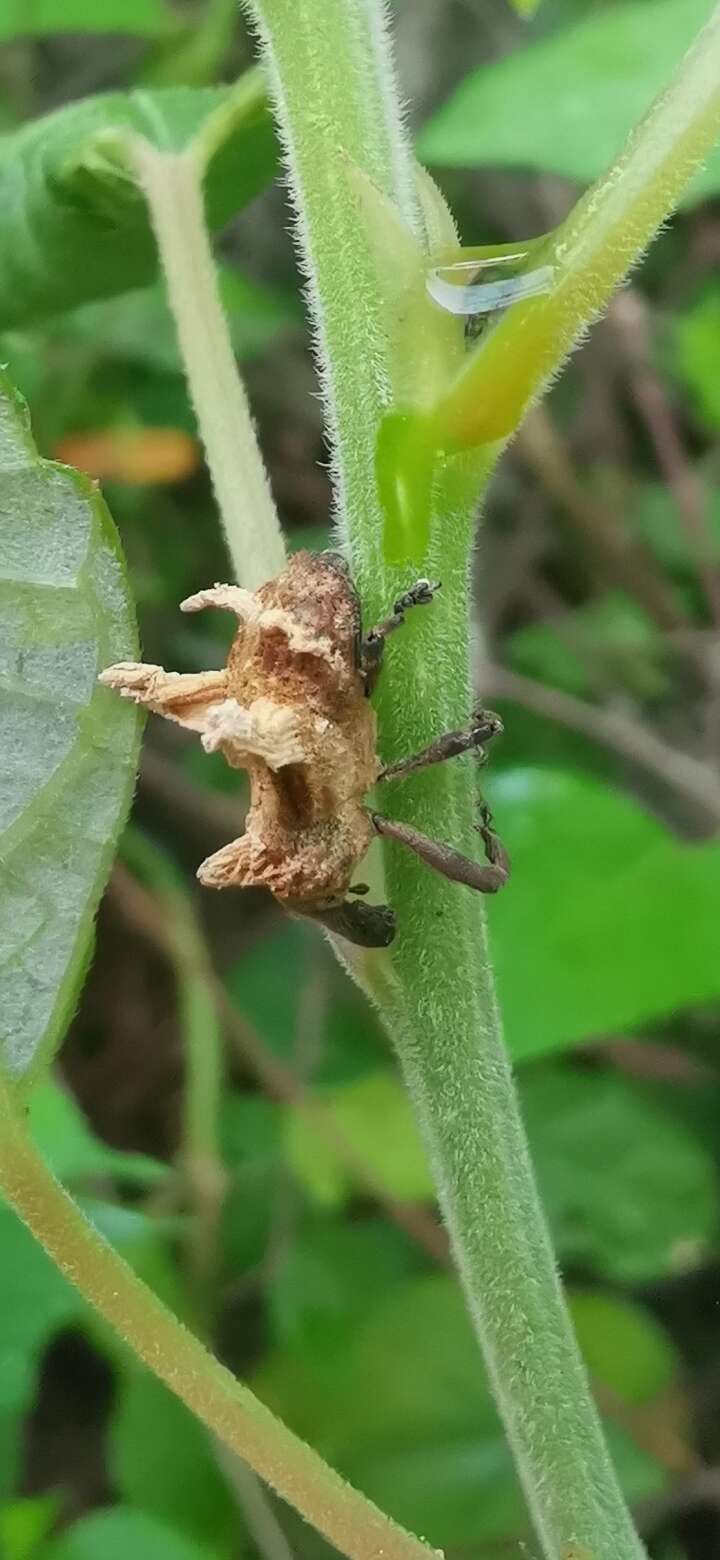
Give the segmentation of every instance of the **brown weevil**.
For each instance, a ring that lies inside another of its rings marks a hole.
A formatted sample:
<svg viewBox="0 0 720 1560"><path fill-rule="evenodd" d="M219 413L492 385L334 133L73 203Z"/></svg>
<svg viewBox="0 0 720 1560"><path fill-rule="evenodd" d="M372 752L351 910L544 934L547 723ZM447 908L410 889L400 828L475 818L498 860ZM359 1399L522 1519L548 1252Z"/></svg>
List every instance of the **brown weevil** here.
<svg viewBox="0 0 720 1560"><path fill-rule="evenodd" d="M376 752L376 716L368 699L381 669L385 639L402 625L407 610L431 603L438 586L422 578L395 602L391 615L363 637L358 596L343 558L335 552L297 552L280 575L254 592L220 583L185 600L180 609L189 613L213 606L233 612L240 623L223 670L181 675L144 663L119 663L102 672L99 680L142 706L200 734L206 752L222 751L229 764L248 772L251 799L244 834L205 860L197 871L201 883L213 888L265 886L288 912L317 919L333 932L363 947L387 947L395 935L395 915L388 906L361 903L366 884L351 885L354 872L375 834L401 842L443 875L483 892L494 893L508 880L509 861L483 806L479 828L487 860L481 865L412 828L369 809L364 800L372 787L475 748L484 757L483 744L503 728L499 717L481 709L467 729L446 733L419 754L384 767Z"/></svg>

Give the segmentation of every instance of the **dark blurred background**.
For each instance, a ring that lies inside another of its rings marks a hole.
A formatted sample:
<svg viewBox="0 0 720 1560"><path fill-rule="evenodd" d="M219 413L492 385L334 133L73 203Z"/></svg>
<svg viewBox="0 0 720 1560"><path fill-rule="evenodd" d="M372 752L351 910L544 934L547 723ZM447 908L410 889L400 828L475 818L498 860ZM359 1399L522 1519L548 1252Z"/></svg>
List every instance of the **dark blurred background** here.
<svg viewBox="0 0 720 1560"><path fill-rule="evenodd" d="M720 166L712 167L505 455L491 489L477 545L475 673L478 695L502 713L506 729L484 777L499 829L515 860L513 885L489 910L501 998L540 1184L583 1348L625 1492L656 1560L710 1560L720 1552L720 947L720 276ZM314 929L286 920L262 894L203 894L194 883L198 861L243 829L244 781L171 725L148 723L133 816L98 919L94 960L54 1083L38 1089L31 1108L36 1135L55 1167L130 1261L297 1430L390 1512L458 1560L537 1553L448 1258L429 1175L385 1035ZM216 1448L173 1397L130 1365L5 1209L0 1213L0 1558L10 1560L116 1560L134 1545L142 1560L315 1560L323 1543ZM503 0L400 0L393 7L400 78L421 153L449 198L466 244L521 241L551 229L614 153L710 6L698 0L544 0L531 18ZM99 477L129 558L145 659L183 671L221 664L229 637L223 614L183 619L177 602L229 571L160 283L4 334L0 355L29 401L40 450ZM283 192L277 180L217 238L223 295L290 548L328 544L330 499L326 449ZM32 23L0 0L0 119L5 130L95 92L234 81L253 55L231 0L138 9L134 35L119 0L69 33L62 0L47 0Z"/></svg>

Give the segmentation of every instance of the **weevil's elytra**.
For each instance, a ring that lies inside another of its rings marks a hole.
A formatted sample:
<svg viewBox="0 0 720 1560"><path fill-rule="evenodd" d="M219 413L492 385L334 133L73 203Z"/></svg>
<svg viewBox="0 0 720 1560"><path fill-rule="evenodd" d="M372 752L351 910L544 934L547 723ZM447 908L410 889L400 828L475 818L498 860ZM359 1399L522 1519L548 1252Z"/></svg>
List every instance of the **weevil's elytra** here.
<svg viewBox="0 0 720 1560"><path fill-rule="evenodd" d="M498 717L482 711L467 730L445 734L422 753L384 770L376 751L376 720L369 696L380 672L385 638L400 627L409 608L430 603L437 587L422 579L397 600L389 617L362 638L359 600L344 560L338 553L296 553L281 574L254 593L230 585L217 585L182 602L184 612L212 606L235 612L239 625L223 671L186 675L139 663L121 663L102 672L100 680L143 706L199 733L206 751L221 751L232 766L247 770L251 797L245 833L204 861L197 872L201 882L212 888L263 886L289 911L319 920L337 934L363 946L387 947L396 932L392 909L348 899L354 873L375 832L394 838L446 875L487 892L495 891L507 878L508 862L484 812L480 827L488 862L484 867L367 808L365 797L378 780L396 778L481 745L502 727Z"/></svg>

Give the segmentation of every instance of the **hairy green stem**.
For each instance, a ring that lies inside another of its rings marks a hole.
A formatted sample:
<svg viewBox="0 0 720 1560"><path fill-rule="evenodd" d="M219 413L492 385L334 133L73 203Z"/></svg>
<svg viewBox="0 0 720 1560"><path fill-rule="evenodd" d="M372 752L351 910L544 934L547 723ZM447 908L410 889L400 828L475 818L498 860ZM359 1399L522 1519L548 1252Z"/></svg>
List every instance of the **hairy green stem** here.
<svg viewBox="0 0 720 1560"><path fill-rule="evenodd" d="M235 363L220 296L204 212L198 160L192 147L182 154L159 151L143 138L137 136L132 143L133 165L148 202L192 398L206 454L236 580L250 590L259 586L282 569L286 554L279 521L256 438L246 394Z"/></svg>
<svg viewBox="0 0 720 1560"><path fill-rule="evenodd" d="M230 1448L351 1560L433 1560L434 1552L393 1522L324 1463L321 1457L283 1425L247 1388L236 1379L170 1311L103 1238L52 1175L32 1141L11 1090L0 1081L0 1190L67 1278L152 1371Z"/></svg>
<svg viewBox="0 0 720 1560"><path fill-rule="evenodd" d="M446 450L484 442L484 453L442 460L427 471L428 515L415 565L443 580L443 595L393 639L377 697L383 757L395 759L467 717L470 699L468 573L474 502L510 429L645 246L707 146L712 132L717 61L703 67L697 49L621 162L568 220L552 246L557 284L550 298L514 308L465 368L451 342L433 342L437 382L428 393L423 331L400 338L393 314L422 323L421 303L392 280L406 265L410 244L428 242L408 191L410 162L396 111L390 105L389 47L375 0L245 0L261 38L286 157L317 331L321 374L332 438L339 519L348 536L364 602L373 617L388 606L412 565L412 537L404 577L384 561L384 518L376 484L378 433L388 407L414 404L407 392L414 374L419 419ZM582 1544L595 1560L632 1560L643 1552L620 1495L564 1304L534 1181L502 1039L489 959L483 907L478 898L437 878L391 843L384 848L386 878L401 926L391 955L360 955L354 966L389 1021L431 1155L459 1269L545 1555L557 1558ZM388 788L385 810L473 853L473 765L462 760ZM408 472L407 491L420 491L414 473ZM714 50L713 23L703 45ZM376 65L383 54L382 90ZM481 382L483 404L473 406Z"/></svg>
<svg viewBox="0 0 720 1560"><path fill-rule="evenodd" d="M332 442L336 516L345 536L353 539L354 522L364 516L366 532L380 538L380 521L374 474L375 442L380 418L393 393L386 319L378 288L376 258L371 236L363 231L357 214L362 196L353 183L353 171L360 170L381 203L387 200L410 231L421 231L420 209L414 190L412 166L401 124L382 9L374 0L268 0L245 0L246 8L260 35L296 212L302 263L306 272L327 419ZM385 261L392 270L395 260L390 248Z"/></svg>
<svg viewBox="0 0 720 1560"><path fill-rule="evenodd" d="M482 899L468 890L429 876L423 865L389 845L385 856L389 898L399 913L400 931L392 952L393 977L383 1002L430 1153L453 1249L499 1406L544 1553L556 1560L573 1540L586 1545L594 1560L636 1560L643 1552L619 1492L564 1302L528 1155L496 1003ZM458 719L458 704L469 702L466 663L469 635L465 552L467 536L459 493L455 499L456 531L448 533L442 553L443 592L437 604L437 643L428 617L416 630L421 647L399 647L385 699L391 722L404 721L407 748ZM472 762L458 760L435 773L429 771L392 788L391 811L398 816L477 855L473 826L476 797ZM421 706L410 719L397 708L411 687ZM371 989L378 990L369 959L365 972ZM517 948L518 961L532 956L532 949ZM440 565L440 550L431 548L431 563ZM430 711L426 732L420 710Z"/></svg>
<svg viewBox="0 0 720 1560"><path fill-rule="evenodd" d="M369 953L354 966L389 1022L428 1146L456 1255L534 1519L548 1556L558 1557L572 1539L592 1543L596 1560L630 1560L641 1553L615 1480L563 1301L535 1188L501 1035L481 904L468 891L429 877L425 868L389 844L384 865L401 926L391 957ZM358 179L348 179L348 160L403 213L402 189L388 184L388 169L398 162L397 119L389 115L384 157L361 134L362 107L377 100L355 38L377 7L354 0L260 0L253 6L266 51L315 306L342 521L348 532L365 604L374 615L386 608L405 577L382 561L382 516L374 477L378 428L394 391L402 393L403 375L371 224L383 209L357 200ZM391 644L378 698L384 757L396 757L467 717L469 702L468 560L474 504L482 472L476 457L452 461L435 488L430 543L421 568L444 582L438 605L417 613ZM392 788L383 806L473 852L473 768L460 761ZM400 264L389 219L387 268ZM452 369L458 337L448 345L446 370ZM417 356L423 345L407 341L407 356Z"/></svg>

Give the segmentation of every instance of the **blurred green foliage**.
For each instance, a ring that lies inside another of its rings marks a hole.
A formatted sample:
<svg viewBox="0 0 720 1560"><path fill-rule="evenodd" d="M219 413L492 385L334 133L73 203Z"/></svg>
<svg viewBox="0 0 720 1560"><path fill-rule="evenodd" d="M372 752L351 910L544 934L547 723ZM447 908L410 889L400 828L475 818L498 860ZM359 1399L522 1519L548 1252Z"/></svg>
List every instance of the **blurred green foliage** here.
<svg viewBox="0 0 720 1560"><path fill-rule="evenodd" d="M231 1554L238 1527L237 1504L220 1469L208 1432L199 1424L182 1403L157 1380L138 1368L122 1374L108 1446L109 1473L120 1498L129 1505L197 1540Z"/></svg>
<svg viewBox="0 0 720 1560"><path fill-rule="evenodd" d="M675 64L711 13L711 0L633 0L629 3L594 6L570 26L470 73L424 129L419 142L420 155L432 166L531 168L590 184L618 156L627 135L671 75ZM717 193L720 186L720 154L716 153L690 187L684 202L693 202Z"/></svg>
<svg viewBox="0 0 720 1560"><path fill-rule="evenodd" d="M600 675L608 681L618 680L640 697L648 700L662 695L667 689L668 677L663 665L666 650L648 615L631 597L608 591L601 598L575 608L560 628L554 627L552 621L528 624L510 636L507 646L508 664L521 673L541 677L543 681L570 693L586 697L592 690L592 676ZM573 643L568 643L568 626Z"/></svg>
<svg viewBox="0 0 720 1560"><path fill-rule="evenodd" d="M179 1528L156 1519L146 1512L119 1505L106 1511L98 1511L72 1525L61 1537L42 1551L41 1560L96 1560L100 1555L105 1560L125 1560L129 1553L136 1552L148 1560L223 1560L223 1553L219 1548L196 1542Z"/></svg>
<svg viewBox="0 0 720 1560"><path fill-rule="evenodd" d="M639 766L522 707L505 701L506 736L481 780L515 864L511 887L488 908L499 990L537 1174L578 1330L625 1491L648 1521L705 1459L717 1459L719 1214L720 846L682 793L671 807ZM242 828L243 783L220 764L150 728L136 808L142 825L173 858L219 977L229 1046L219 1131L226 1188L217 1228L216 1346L295 1427L390 1512L459 1559L526 1542L528 1521L454 1277L427 1253L440 1241L426 1156L379 1020L309 925L280 920L259 896L193 897L192 876L200 857ZM2 358L29 399L43 456L84 435L195 430L144 211L105 133L132 124L182 146L228 98L251 54L223 5L179 9L151 0L91 6L84 0L0 5L0 39L13 40L0 85L0 113L29 120L0 141ZM7 1209L0 1210L0 1557L13 1560L235 1560L265 1555L254 1496L175 1397L134 1367ZM669 637L625 581L606 577L577 530L570 548L552 496L517 456L505 462L487 520L481 583L492 655L507 671L616 710L717 770L717 681L701 647L717 640L692 534L655 449L618 342L599 335L572 366L552 408L583 485L607 504L679 593L684 629ZM3 614L22 652L23 681L5 684L3 713L43 697L46 723L34 749L13 739L6 970L24 949L32 1001L4 1000L4 1023L32 1049L44 1034L57 963L87 906L94 828L117 777L95 702L78 736L69 682L83 673L83 625L117 611L121 580L109 551L98 592L91 565L107 542L97 498L51 468L31 468L36 507L31 528L15 525L14 473L5 465L2 496ZM136 883L127 852L98 925L95 966L65 1054L63 1081L38 1084L28 1104L42 1154L124 1256L190 1325L200 1325L188 1260L194 1203L182 1157L183 1028L162 946L166 925L159 884ZM447 174L468 238L507 242L549 224L545 175L588 181L605 165L709 8L709 0L630 0L625 4L516 4L517 22L500 0L504 46L468 75L420 132L421 153ZM328 544L326 458L300 331L301 291L272 195L222 236L221 288L235 348L246 367L291 546ZM718 161L711 160L683 214L639 277L653 324L647 371L664 399L697 492L712 564L720 546L717 239ZM200 457L183 477L108 482L129 563L146 658L187 670L223 660L229 624L179 619L177 600L227 571ZM212 163L208 207L219 228L271 184L278 163L265 105L257 95ZM659 1560L714 1560L720 1533L711 1516L701 1531L656 1532ZM325 1560L321 1541L267 1498L298 1560ZM62 898L62 922L30 916L25 841L40 830L31 860L50 909ZM56 570L82 536L92 542L83 591L67 592ZM93 1413L96 1473L77 1427ZM421 1223L422 1241L393 1215L393 1199ZM448 26L468 26L468 9L448 4ZM88 762L103 769L90 794L80 787ZM116 54L115 31L135 36L135 52ZM538 170L525 183L496 170ZM470 35L485 42L484 15Z"/></svg>
<svg viewBox="0 0 720 1560"><path fill-rule="evenodd" d="M61 6L54 0L3 0L0 4L0 41L4 42L31 35L46 36L65 32L98 33L125 33L155 38L173 30L173 12L164 0L115 0L114 4L109 0L99 9L92 0L64 0Z"/></svg>
<svg viewBox="0 0 720 1560"><path fill-rule="evenodd" d="M401 1520L419 1529L435 1544L442 1540L451 1547L496 1541L522 1531L525 1521L523 1503L490 1391L478 1365L470 1324L455 1279L438 1273L398 1283L374 1305L364 1304L361 1320L354 1308L347 1311L343 1337L338 1316L332 1318L331 1345L315 1331L274 1352L258 1380L262 1393L284 1416L350 1477ZM599 1379L620 1390L627 1405L650 1401L675 1378L678 1366L669 1345L644 1318L641 1310L608 1300L596 1310L584 1294L574 1316L581 1344L590 1354L595 1347ZM630 1498L639 1498L661 1488L664 1480L652 1458L643 1455L629 1437L613 1431L613 1447ZM612 1331L612 1345L603 1358L602 1342L593 1342L597 1324Z"/></svg>
<svg viewBox="0 0 720 1560"><path fill-rule="evenodd" d="M670 339L674 370L681 384L689 395L691 408L703 426L714 432L720 427L720 390L717 373L718 351L720 347L720 288L715 284L705 287L700 295L674 319Z"/></svg>

